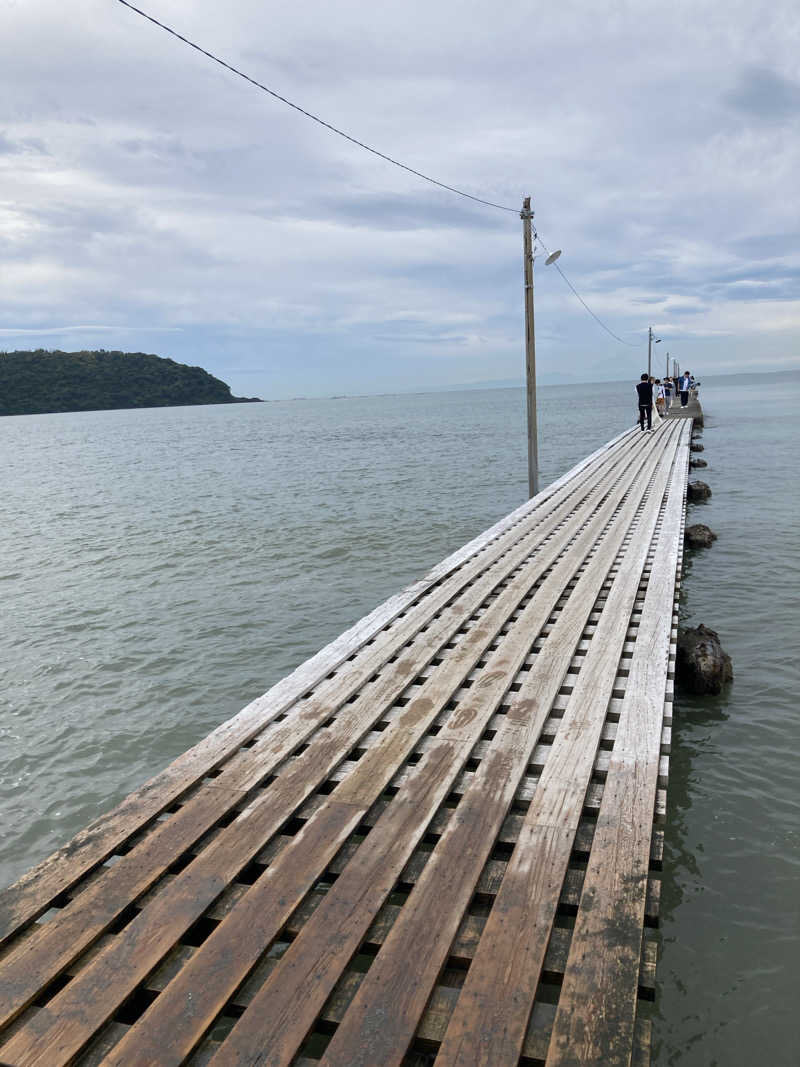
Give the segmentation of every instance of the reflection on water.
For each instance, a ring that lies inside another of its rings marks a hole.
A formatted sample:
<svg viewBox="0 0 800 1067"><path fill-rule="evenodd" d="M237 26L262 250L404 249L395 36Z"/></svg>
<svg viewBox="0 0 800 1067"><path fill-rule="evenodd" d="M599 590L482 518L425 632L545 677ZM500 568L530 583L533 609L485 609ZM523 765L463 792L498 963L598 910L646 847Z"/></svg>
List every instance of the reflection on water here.
<svg viewBox="0 0 800 1067"><path fill-rule="evenodd" d="M686 872L699 879L700 870L695 853L686 847L687 825L690 821L693 786L697 784L692 778L692 768L699 754L708 754L713 742L714 727L727 720L729 699L726 693L702 698L680 691L674 711L676 723L672 741L668 803L669 833L665 842L665 854L669 853L669 860L664 862L666 871L662 884L662 919L669 922L673 917L673 911L682 901L682 884L675 872Z"/></svg>

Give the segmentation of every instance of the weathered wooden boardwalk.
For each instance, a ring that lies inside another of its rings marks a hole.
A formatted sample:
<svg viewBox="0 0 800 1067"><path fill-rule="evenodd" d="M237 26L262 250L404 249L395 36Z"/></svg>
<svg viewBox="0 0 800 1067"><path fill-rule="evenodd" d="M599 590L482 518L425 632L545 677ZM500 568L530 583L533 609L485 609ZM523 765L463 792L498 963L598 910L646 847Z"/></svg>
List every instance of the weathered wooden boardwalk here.
<svg viewBox="0 0 800 1067"><path fill-rule="evenodd" d="M697 389L691 389L686 407L681 406L679 397L675 397L666 412L666 418L682 418L695 420L702 425L703 421L703 414L699 399Z"/></svg>
<svg viewBox="0 0 800 1067"><path fill-rule="evenodd" d="M370 1065L646 1064L648 1057L647 1001L653 993L659 877L669 744L676 615L691 423L667 418L651 434L627 431L352 628L0 896L0 1063L7 1065L287 1064Z"/></svg>

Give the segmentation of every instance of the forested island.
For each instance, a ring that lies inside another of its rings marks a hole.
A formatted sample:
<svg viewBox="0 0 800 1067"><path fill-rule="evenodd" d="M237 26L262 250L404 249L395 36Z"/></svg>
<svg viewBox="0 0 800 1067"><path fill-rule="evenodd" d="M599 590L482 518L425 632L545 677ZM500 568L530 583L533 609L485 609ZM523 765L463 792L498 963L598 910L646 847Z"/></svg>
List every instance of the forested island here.
<svg viewBox="0 0 800 1067"><path fill-rule="evenodd" d="M101 350L97 351L63 352L40 349L33 351L0 352L0 415L15 415L151 407L261 402L259 398L234 398L228 385L201 368L189 366L151 354Z"/></svg>

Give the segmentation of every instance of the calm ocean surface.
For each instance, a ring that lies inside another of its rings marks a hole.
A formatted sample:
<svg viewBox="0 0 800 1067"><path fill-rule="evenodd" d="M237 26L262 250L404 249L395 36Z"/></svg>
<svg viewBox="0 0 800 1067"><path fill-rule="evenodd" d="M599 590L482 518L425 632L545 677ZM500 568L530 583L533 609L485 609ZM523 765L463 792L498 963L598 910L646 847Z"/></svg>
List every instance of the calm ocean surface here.
<svg viewBox="0 0 800 1067"><path fill-rule="evenodd" d="M527 488L523 390L501 390L2 418L0 593L3 602L0 710L0 886L9 883L371 609L524 500ZM710 503L690 508L690 521L705 521L720 535L712 550L688 555L684 587L684 622L717 628L734 661L735 685L722 698L679 697L674 731L654 1065L788 1067L800 1063L798 1017L800 860L798 671L800 584L798 521L800 373L749 380L739 377L708 379L703 386L706 472L697 472L714 489ZM633 386L605 385L540 388L541 469L543 486L635 420Z"/></svg>

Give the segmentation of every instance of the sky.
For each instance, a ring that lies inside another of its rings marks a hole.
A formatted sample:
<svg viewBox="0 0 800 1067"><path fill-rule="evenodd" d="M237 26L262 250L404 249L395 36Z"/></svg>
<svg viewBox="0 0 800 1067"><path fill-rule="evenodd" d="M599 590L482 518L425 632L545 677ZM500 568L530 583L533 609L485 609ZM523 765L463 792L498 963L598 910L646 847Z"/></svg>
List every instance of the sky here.
<svg viewBox="0 0 800 1067"><path fill-rule="evenodd" d="M762 4L732 0L497 3L447 0L279 4L266 0L140 0L145 11L310 112L418 171L514 211L491 209L436 187L362 150L235 76L114 0L5 0L0 13L5 58L0 69L0 350L101 348L151 352L206 369L230 384L235 394L275 398L434 389L485 382L522 382L525 367L521 202L531 195L536 227L547 248L564 250L558 266L614 336L592 319L542 253L535 260L536 356L540 383L635 378L647 365L648 326L661 341L652 354L656 374L673 358L696 375L800 367L800 6L793 0Z"/></svg>

